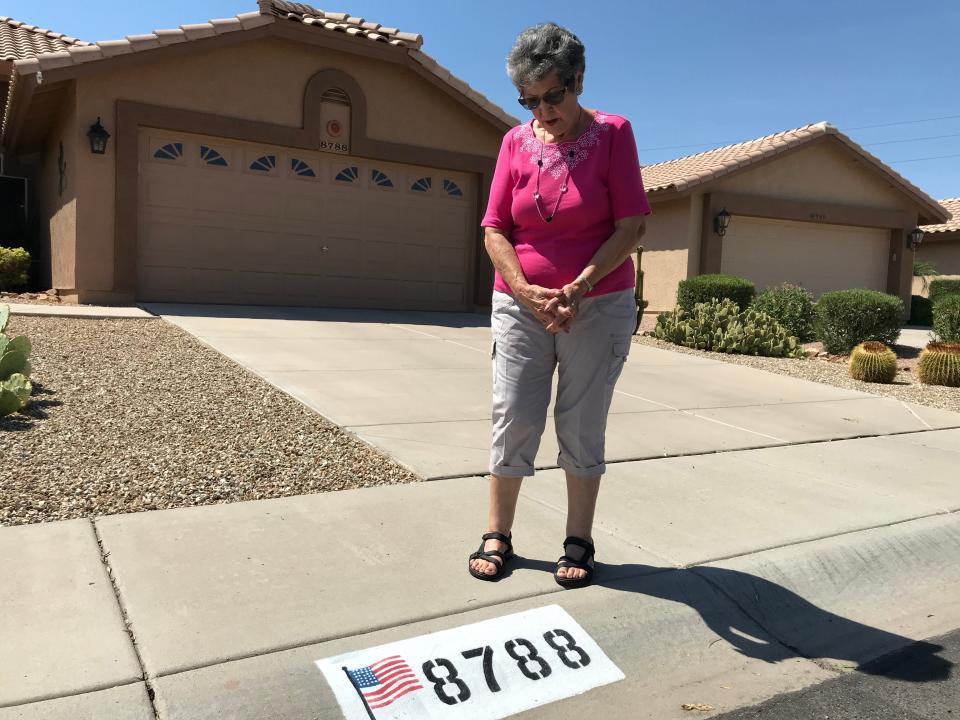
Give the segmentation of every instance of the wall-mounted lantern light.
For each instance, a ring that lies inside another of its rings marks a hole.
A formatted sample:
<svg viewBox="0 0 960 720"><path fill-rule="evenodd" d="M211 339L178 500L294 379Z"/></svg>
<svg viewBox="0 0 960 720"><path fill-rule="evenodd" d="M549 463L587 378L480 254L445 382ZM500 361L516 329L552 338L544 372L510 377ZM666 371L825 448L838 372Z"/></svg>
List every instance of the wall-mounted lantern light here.
<svg viewBox="0 0 960 720"><path fill-rule="evenodd" d="M912 251L916 252L919 248L922 242L924 236L924 232L921 228L916 228L908 234L907 241L907 245Z"/></svg>
<svg viewBox="0 0 960 720"><path fill-rule="evenodd" d="M714 217L714 229L717 235L723 237L725 234L730 222L731 214L724 208Z"/></svg>
<svg viewBox="0 0 960 720"><path fill-rule="evenodd" d="M107 143L110 136L106 129L102 126L100 117L98 117L97 122L91 126L87 134L90 141L90 146L92 154L105 154Z"/></svg>

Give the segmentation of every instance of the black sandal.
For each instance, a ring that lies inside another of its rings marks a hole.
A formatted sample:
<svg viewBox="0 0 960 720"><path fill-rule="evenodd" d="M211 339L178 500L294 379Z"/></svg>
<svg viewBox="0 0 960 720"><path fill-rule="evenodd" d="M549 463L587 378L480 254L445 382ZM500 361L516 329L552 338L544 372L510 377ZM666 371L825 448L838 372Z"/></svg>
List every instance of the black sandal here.
<svg viewBox="0 0 960 720"><path fill-rule="evenodd" d="M512 544L512 533L508 536L498 532L488 532L482 536L482 540L479 549L469 556L469 561L481 559L496 565L497 569L495 573L489 574L476 570L468 565L468 570L472 576L480 580L491 581L499 580L502 576L506 562L514 555ZM491 539L497 540L507 545L506 553L496 550L490 551L484 551L485 542Z"/></svg>
<svg viewBox="0 0 960 720"><path fill-rule="evenodd" d="M565 554L557 562L558 568L573 568L585 570L587 574L581 578L567 578L561 577L555 573L554 578L556 582L564 588L573 589L587 586L593 581L594 567L588 563L593 560L595 553L595 546L587 541L577 537L571 536L564 539L564 552L567 545L574 545L582 548L586 551L579 561Z"/></svg>

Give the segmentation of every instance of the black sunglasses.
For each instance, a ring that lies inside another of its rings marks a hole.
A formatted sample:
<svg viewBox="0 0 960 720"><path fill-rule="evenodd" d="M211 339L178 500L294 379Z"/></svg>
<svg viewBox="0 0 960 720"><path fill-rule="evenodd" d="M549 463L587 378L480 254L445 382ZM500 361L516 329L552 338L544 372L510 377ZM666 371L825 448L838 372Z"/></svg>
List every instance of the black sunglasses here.
<svg viewBox="0 0 960 720"><path fill-rule="evenodd" d="M518 99L518 103L524 108L531 111L536 109L543 102L554 107L564 101L565 93L571 88L572 80L564 84L564 86L556 90L551 90L545 93L540 97L524 97L522 94Z"/></svg>

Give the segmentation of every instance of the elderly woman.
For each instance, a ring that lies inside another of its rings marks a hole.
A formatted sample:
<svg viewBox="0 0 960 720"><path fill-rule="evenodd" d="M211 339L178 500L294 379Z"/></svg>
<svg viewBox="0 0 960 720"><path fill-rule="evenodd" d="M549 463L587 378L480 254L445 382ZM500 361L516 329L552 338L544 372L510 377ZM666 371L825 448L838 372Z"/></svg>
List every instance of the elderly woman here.
<svg viewBox="0 0 960 720"><path fill-rule="evenodd" d="M635 319L634 270L630 257L644 230L644 215L649 214L631 125L625 118L580 106L585 64L584 45L569 31L550 22L522 31L508 57L507 72L519 92L519 103L534 115L503 138L484 219L485 245L496 271L492 302L493 366L493 427L488 530L478 551L469 556L469 572L481 580L499 580L513 552L511 532L522 478L534 475L534 461L545 425L554 370L558 368L558 387L554 413L559 449L558 464L566 473L568 509L563 553L554 577L562 587L578 587L590 584L594 572L593 517L604 464L605 428L613 391L630 348Z"/></svg>

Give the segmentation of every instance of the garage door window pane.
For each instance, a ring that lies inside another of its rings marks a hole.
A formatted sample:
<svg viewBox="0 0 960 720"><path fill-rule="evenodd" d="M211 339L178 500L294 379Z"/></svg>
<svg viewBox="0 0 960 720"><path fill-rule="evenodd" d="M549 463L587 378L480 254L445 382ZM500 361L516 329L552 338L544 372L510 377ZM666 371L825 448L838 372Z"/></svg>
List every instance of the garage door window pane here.
<svg viewBox="0 0 960 720"><path fill-rule="evenodd" d="M200 149L201 158L205 161L207 165L226 167L228 166L226 159L217 151L210 147L201 144Z"/></svg>
<svg viewBox="0 0 960 720"><path fill-rule="evenodd" d="M432 178L428 176L419 179L414 182L411 187L411 190L417 192L429 192L432 186Z"/></svg>
<svg viewBox="0 0 960 720"><path fill-rule="evenodd" d="M448 179L444 179L443 184L444 189L447 194L451 196L460 197L463 195L461 188L457 184L452 181Z"/></svg>
<svg viewBox="0 0 960 720"><path fill-rule="evenodd" d="M392 188L395 186L388 176L379 170L373 168L372 173L372 179L375 185L386 188Z"/></svg>
<svg viewBox="0 0 960 720"><path fill-rule="evenodd" d="M343 169L336 175L335 180L343 182L352 183L356 182L359 177L359 170L357 166L352 166Z"/></svg>
<svg viewBox="0 0 960 720"><path fill-rule="evenodd" d="M302 160L295 158L291 158L291 168L296 175L304 177L316 177L316 174L309 164Z"/></svg>
<svg viewBox="0 0 960 720"><path fill-rule="evenodd" d="M177 160L181 158L183 154L183 147L182 143L170 143L161 147L154 153L154 157L158 159L171 160Z"/></svg>
<svg viewBox="0 0 960 720"><path fill-rule="evenodd" d="M250 165L250 169L263 172L270 172L276 168L276 155L264 155L257 159Z"/></svg>

